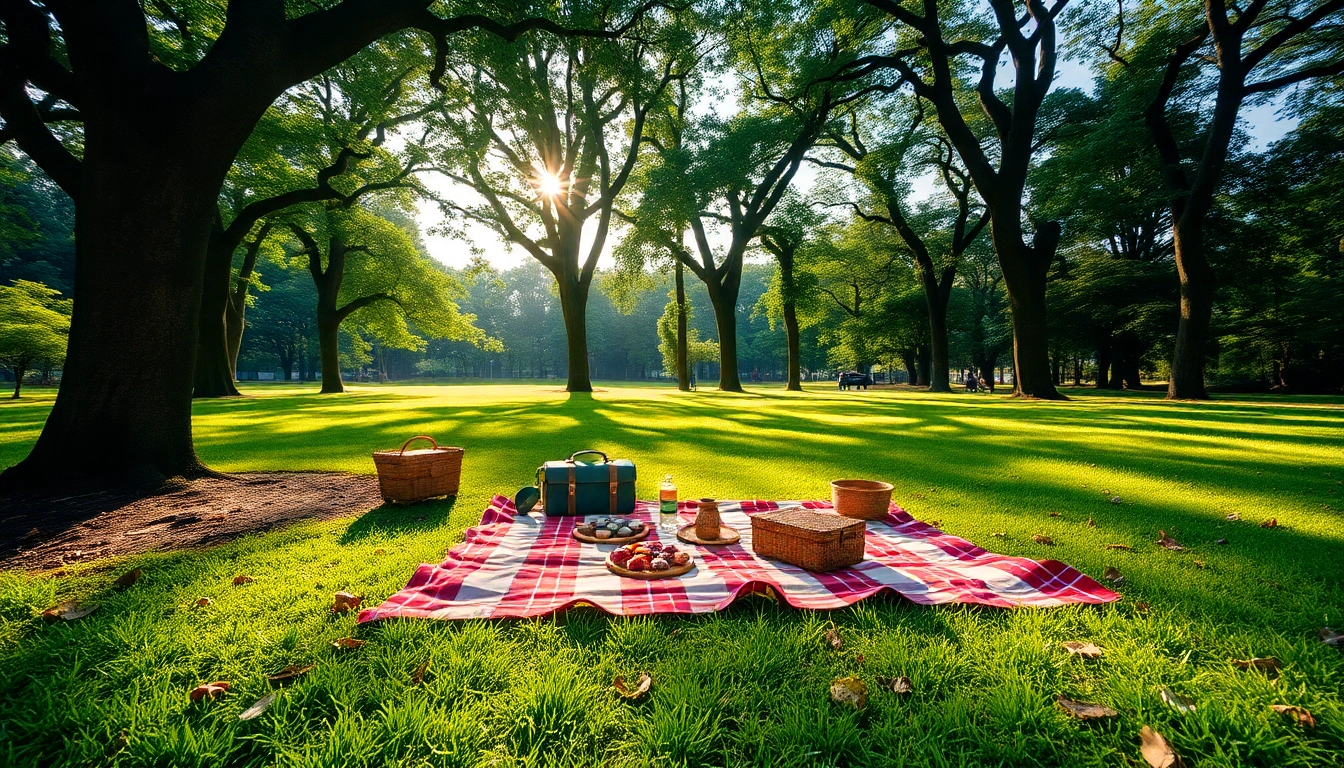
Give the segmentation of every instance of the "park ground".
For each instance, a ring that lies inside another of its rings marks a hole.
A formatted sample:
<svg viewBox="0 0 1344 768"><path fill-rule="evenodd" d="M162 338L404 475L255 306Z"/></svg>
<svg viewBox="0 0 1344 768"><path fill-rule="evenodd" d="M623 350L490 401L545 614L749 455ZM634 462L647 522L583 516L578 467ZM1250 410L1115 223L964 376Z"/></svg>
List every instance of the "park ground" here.
<svg viewBox="0 0 1344 768"><path fill-rule="evenodd" d="M1208 403L1167 403L1154 394L1074 392L1062 403L900 391L839 392L820 386L800 394L763 386L744 396L602 383L592 396L567 395L553 383L503 386L357 386L345 396L319 396L308 386L254 385L245 398L196 403L195 440L205 462L222 471L317 470L372 474L370 453L421 432L467 448L462 489L456 500L375 509L351 518L303 523L199 551L157 552L70 566L53 573L0 572L0 765L288 766L479 765L629 766L1140 765L1139 730L1147 724L1165 736L1189 766L1344 766L1344 654L1319 641L1321 627L1344 628L1344 399L1225 396ZM538 464L588 446L637 461L643 498L670 471L685 497L825 498L829 479L854 476L888 479L911 514L998 552L1066 561L1098 579L1109 566L1123 572L1122 601L1103 607L1005 610L952 606L927 609L890 597L829 613L796 611L756 596L710 616L624 619L579 609L557 619L505 622L397 621L363 627L328 610L338 589L363 594L370 605L400 589L418 563L438 561L478 519L489 497L529 483ZM53 394L39 392L0 407L0 468L20 460L37 435ZM861 714L830 703L827 685L839 675L910 677L912 694L877 691ZM265 676L293 664L315 666L254 721L238 714L271 689ZM1115 707L1120 717L1090 724L1072 720L1054 704L1058 694ZM610 691L612 678L645 671L656 681L648 698L631 705ZM40 612L68 598L102 607L86 618L46 625ZM214 679L232 681L233 689L215 701L191 703L187 691ZM1094 641L1105 653L1091 661L1066 655L1061 642ZM1301 705L1314 715L1314 729L1269 709L1274 704ZM1233 660L1276 657L1278 672L1238 669ZM1163 686L1195 702L1184 714L1162 700ZM144 575L128 589L113 589L114 578L137 567ZM356 650L334 650L331 642L350 635L367 642ZM1157 546L1160 530L1186 546L1182 552ZM823 637L833 627L844 641L837 651Z"/></svg>

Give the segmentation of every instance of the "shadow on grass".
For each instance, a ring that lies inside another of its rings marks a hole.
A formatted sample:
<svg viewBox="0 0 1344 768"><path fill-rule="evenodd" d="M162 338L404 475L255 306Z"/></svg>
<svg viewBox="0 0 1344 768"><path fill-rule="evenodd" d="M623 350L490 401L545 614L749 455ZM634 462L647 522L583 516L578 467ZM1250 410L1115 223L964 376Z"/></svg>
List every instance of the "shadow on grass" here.
<svg viewBox="0 0 1344 768"><path fill-rule="evenodd" d="M354 543L373 537L390 535L401 536L433 531L448 525L458 497L448 497L411 504L386 503L362 515L352 522L340 538L340 544Z"/></svg>

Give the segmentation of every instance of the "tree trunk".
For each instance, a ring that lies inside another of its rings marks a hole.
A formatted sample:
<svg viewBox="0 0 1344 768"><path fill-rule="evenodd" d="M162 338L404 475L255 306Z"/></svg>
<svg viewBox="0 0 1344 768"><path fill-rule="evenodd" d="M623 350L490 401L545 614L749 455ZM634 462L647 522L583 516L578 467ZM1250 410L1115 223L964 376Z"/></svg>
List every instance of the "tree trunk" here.
<svg viewBox="0 0 1344 768"><path fill-rule="evenodd" d="M900 354L903 365L906 369L907 373L907 384L912 385L917 381L918 373L916 359L913 353L907 351Z"/></svg>
<svg viewBox="0 0 1344 768"><path fill-rule="evenodd" d="M568 379L566 389L570 392L592 392L586 332L586 307L589 283L558 275L557 279L567 339Z"/></svg>
<svg viewBox="0 0 1344 768"><path fill-rule="evenodd" d="M339 332L340 322L334 307L325 307L319 304L317 320L318 336L322 378L320 393L331 394L344 392L339 359Z"/></svg>
<svg viewBox="0 0 1344 768"><path fill-rule="evenodd" d="M679 259L674 259L675 265L675 281L677 313L676 342L676 370L679 391L690 391L690 372L688 364L688 343L687 310L684 281L684 267Z"/></svg>
<svg viewBox="0 0 1344 768"><path fill-rule="evenodd" d="M1205 383L1205 363L1215 290L1213 270L1208 263L1204 251L1202 226L1178 226L1174 228L1174 241L1180 288L1180 317L1173 352L1167 399L1208 399Z"/></svg>
<svg viewBox="0 0 1344 768"><path fill-rule="evenodd" d="M719 338L720 358L719 387L720 391L743 392L738 369L736 322L736 310L737 286L732 286L731 291L726 287L721 289L709 284L711 303L714 311Z"/></svg>
<svg viewBox="0 0 1344 768"><path fill-rule="evenodd" d="M801 382L800 349L800 331L796 311L796 306L792 300L786 300L783 307L784 323L786 334L787 356L787 377L786 390L793 391L802 391Z"/></svg>
<svg viewBox="0 0 1344 768"><path fill-rule="evenodd" d="M62 387L30 456L3 474L6 487L45 485L154 486L173 476L197 476L205 473L192 445L191 399L206 246L219 188L235 149L226 130L187 130L155 109L142 116L88 119L82 177L76 208L75 302Z"/></svg>
<svg viewBox="0 0 1344 768"><path fill-rule="evenodd" d="M15 377L15 386L12 394L11 399L19 399L21 395L21 389L23 378L26 374L26 366L15 366L13 370Z"/></svg>
<svg viewBox="0 0 1344 768"><path fill-rule="evenodd" d="M1018 206L1005 205L995 209L990 227L1008 294L1013 330L1013 352L1016 396L1044 399L1066 399L1057 390L1054 382L1049 351L1046 294L1048 267L1053 260L1058 241L1059 228L1056 222L1046 222L1040 225L1034 246L1027 246L1022 237ZM999 220L1010 212L1013 218L1005 224Z"/></svg>
<svg viewBox="0 0 1344 768"><path fill-rule="evenodd" d="M1100 341L1097 348L1096 361L1096 366L1097 370L1095 388L1100 389L1104 389L1108 388L1109 380L1109 371L1111 363L1111 345L1109 337Z"/></svg>
<svg viewBox="0 0 1344 768"><path fill-rule="evenodd" d="M288 380L295 361L293 352L287 352L282 350L277 352L279 359L282 372L282 380Z"/></svg>
<svg viewBox="0 0 1344 768"><path fill-rule="evenodd" d="M232 253L213 244L218 232L212 232L211 247L207 248L203 293L201 298L197 352L195 366L193 398L210 398L240 395L235 382L233 362L230 358L225 317L231 293Z"/></svg>
<svg viewBox="0 0 1344 768"><path fill-rule="evenodd" d="M927 345L921 345L916 350L916 357L918 361L918 380L917 385L923 387L929 387L931 379L932 359L932 353L930 349Z"/></svg>
<svg viewBox="0 0 1344 768"><path fill-rule="evenodd" d="M929 285L925 284L925 294L929 318L931 359L928 385L931 392L950 392L949 367L949 341L947 323L947 309L950 296L950 279L946 291L935 284L931 292Z"/></svg>

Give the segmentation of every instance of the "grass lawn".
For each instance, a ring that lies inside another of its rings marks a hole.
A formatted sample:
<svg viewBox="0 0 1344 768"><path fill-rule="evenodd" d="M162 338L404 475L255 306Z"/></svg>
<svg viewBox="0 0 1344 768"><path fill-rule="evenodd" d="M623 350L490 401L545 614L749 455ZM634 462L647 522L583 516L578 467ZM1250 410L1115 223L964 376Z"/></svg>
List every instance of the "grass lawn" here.
<svg viewBox="0 0 1344 768"><path fill-rule="evenodd" d="M462 493L455 501L372 511L355 519L305 524L199 552L155 554L70 568L61 578L0 573L0 765L292 766L475 765L635 766L1140 765L1138 731L1151 724L1194 766L1344 766L1344 655L1316 638L1321 626L1344 627L1344 400L1236 397L1203 404L1161 402L1155 395L1073 393L1068 403L1019 402L1002 396L936 396L906 391L836 392L825 386L799 395L764 386L745 396L605 384L594 396L568 396L550 383L536 386L365 386L343 396L319 396L309 387L253 385L244 399L196 404L196 440L201 457L218 470L338 470L373 473L369 452L422 432L467 447ZM621 619L579 609L557 620L461 623L400 621L360 628L327 610L337 589L366 594L370 605L400 589L418 563L435 562L475 524L490 495L529 484L537 464L588 446L637 461L643 498L671 471L685 497L826 498L832 477L874 477L894 482L897 500L916 516L998 552L1066 561L1099 579L1108 565L1124 572L1123 601L1109 606L1014 610L917 607L892 597L831 613L800 612L752 597L719 614L693 618ZM20 460L37 434L52 397L41 393L0 407L0 468ZM856 714L829 702L828 681L844 674L910 676L912 695L875 692L868 710ZM292 664L317 665L257 719L241 723L238 714L270 689L265 676ZM1059 694L1113 706L1121 717L1092 725L1069 719L1053 702ZM101 611L74 622L45 625L39 612L68 597L99 603ZM652 672L652 695L632 706L610 692L614 675ZM211 680L231 680L234 689L215 702L189 703L188 690ZM1068 656L1059 645L1068 640L1096 641L1106 654L1093 662ZM1318 721L1312 730L1270 710L1273 703L1303 705ZM1237 669L1232 659L1281 659L1279 675ZM1197 710L1183 715L1159 698L1163 685L1195 701ZM113 578L137 566L145 576L126 591L111 590ZM368 642L357 650L335 651L330 641L352 635ZM1182 553L1156 546L1159 529L1187 545ZM822 636L833 625L845 640L838 652ZM429 672L417 687L411 673L426 661ZM254 583L233 587L235 574L252 575Z"/></svg>

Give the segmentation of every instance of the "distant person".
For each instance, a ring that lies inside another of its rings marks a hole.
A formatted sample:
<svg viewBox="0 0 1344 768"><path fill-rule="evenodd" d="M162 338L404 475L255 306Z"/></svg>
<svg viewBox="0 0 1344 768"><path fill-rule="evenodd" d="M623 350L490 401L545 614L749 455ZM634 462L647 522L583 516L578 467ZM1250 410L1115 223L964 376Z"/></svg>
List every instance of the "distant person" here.
<svg viewBox="0 0 1344 768"><path fill-rule="evenodd" d="M847 390L846 379L844 372L842 372L838 375L837 382L837 390Z"/></svg>
<svg viewBox="0 0 1344 768"><path fill-rule="evenodd" d="M978 380L973 370L966 377L965 387L967 393L974 393L978 391Z"/></svg>
<svg viewBox="0 0 1344 768"><path fill-rule="evenodd" d="M697 391L697 378L694 369L689 372L689 387L691 391Z"/></svg>

